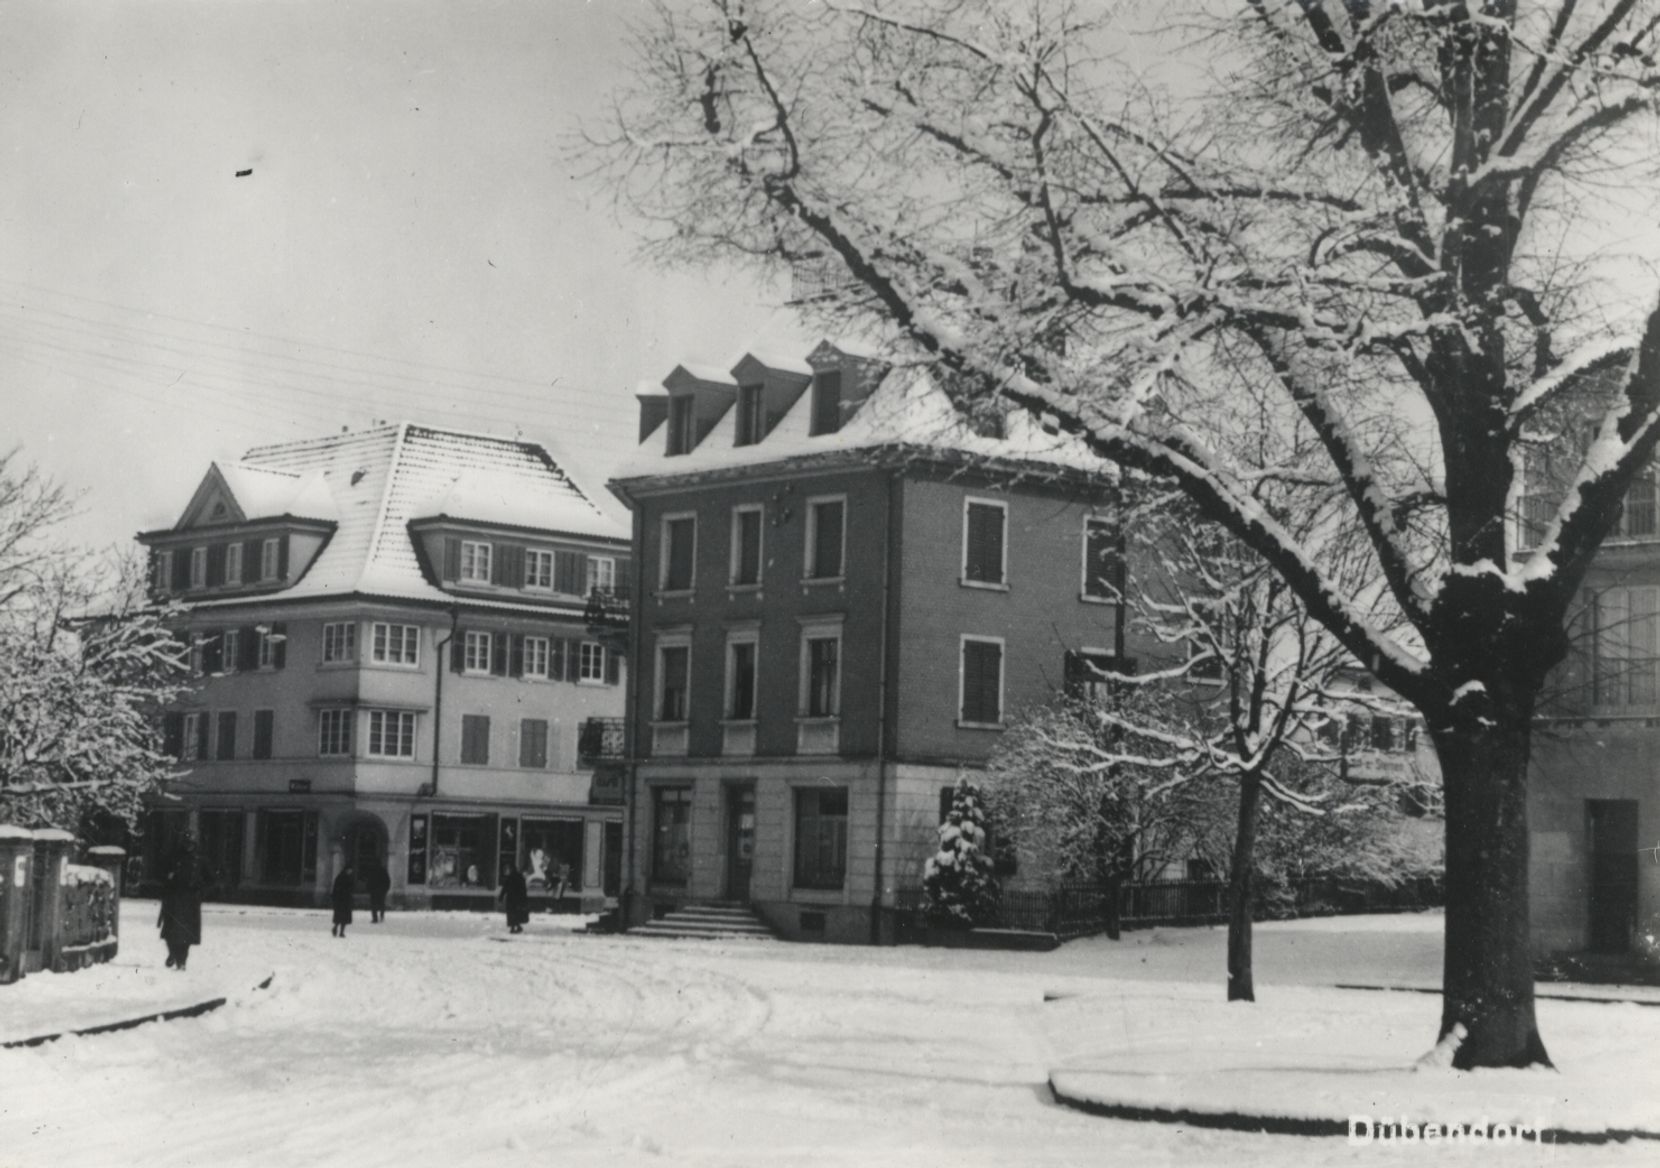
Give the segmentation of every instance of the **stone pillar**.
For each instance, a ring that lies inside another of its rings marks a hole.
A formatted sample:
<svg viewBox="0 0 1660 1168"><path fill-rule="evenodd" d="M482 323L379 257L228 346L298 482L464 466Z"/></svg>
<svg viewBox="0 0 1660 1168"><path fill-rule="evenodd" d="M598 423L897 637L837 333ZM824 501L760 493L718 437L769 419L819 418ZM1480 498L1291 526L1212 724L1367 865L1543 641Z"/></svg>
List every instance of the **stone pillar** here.
<svg viewBox="0 0 1660 1168"><path fill-rule="evenodd" d="M116 846L95 846L87 850L86 863L106 872L110 877L113 889L110 925L110 939L118 939L120 932L120 907L123 890L123 872L126 855L124 848ZM112 949L111 956L116 950Z"/></svg>
<svg viewBox="0 0 1660 1168"><path fill-rule="evenodd" d="M34 851L33 831L12 825L0 824L0 985L14 982L23 976L23 952L26 943L24 925L28 915L32 884L31 873Z"/></svg>
<svg viewBox="0 0 1660 1168"><path fill-rule="evenodd" d="M34 874L35 880L44 883L38 900L41 916L35 927L42 939L41 968L52 972L59 968L64 946L63 929L64 882L71 849L75 841L71 833L56 829L42 829L34 832L37 857L43 859Z"/></svg>

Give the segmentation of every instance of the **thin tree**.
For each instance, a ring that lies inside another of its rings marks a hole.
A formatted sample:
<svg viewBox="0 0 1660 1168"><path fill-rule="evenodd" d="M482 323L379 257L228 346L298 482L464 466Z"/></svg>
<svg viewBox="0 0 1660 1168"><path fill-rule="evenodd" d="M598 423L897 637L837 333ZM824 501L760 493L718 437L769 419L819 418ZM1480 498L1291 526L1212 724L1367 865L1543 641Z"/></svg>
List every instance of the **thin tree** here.
<svg viewBox="0 0 1660 1168"><path fill-rule="evenodd" d="M1540 688L1565 651L1564 617L1622 496L1660 437L1660 311L1604 330L1596 313L1618 306L1595 227L1616 231L1624 209L1604 181L1647 165L1659 85L1653 4L1629 0L1553 4L1256 0L1203 19L1226 35L1181 43L1187 97L1134 77L1129 30L1102 25L1093 6L900 0L877 7L833 0L811 10L777 0L692 0L662 7L645 27L613 127L590 133L596 167L629 212L661 225L648 246L664 262L754 259L778 272L811 270L820 321L885 327L897 358L928 362L966 403L992 396L1032 412L1114 462L1174 480L1205 515L1257 553L1348 652L1423 715L1446 781L1447 915L1441 1034L1459 1068L1549 1063L1535 1020L1529 940L1526 781L1530 729ZM1252 493L1261 469L1235 465L1216 428L1230 414L1211 374L1219 348L1251 372L1251 383L1315 432L1404 624L1399 636L1380 632ZM1631 352L1563 501L1525 554L1514 537L1520 449L1541 409L1579 384L1574 374L1617 349ZM1152 51L1172 48L1177 35L1155 29Z"/></svg>

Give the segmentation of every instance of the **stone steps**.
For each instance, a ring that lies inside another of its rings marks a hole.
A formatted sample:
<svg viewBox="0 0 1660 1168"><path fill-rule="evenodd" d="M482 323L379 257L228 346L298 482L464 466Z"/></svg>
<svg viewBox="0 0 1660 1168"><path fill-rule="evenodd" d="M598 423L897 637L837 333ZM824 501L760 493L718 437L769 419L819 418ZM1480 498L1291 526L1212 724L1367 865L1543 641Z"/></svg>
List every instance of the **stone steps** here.
<svg viewBox="0 0 1660 1168"><path fill-rule="evenodd" d="M668 937L707 939L739 939L770 940L776 938L771 929L747 906L739 904L700 904L684 906L649 923L627 930L629 936Z"/></svg>

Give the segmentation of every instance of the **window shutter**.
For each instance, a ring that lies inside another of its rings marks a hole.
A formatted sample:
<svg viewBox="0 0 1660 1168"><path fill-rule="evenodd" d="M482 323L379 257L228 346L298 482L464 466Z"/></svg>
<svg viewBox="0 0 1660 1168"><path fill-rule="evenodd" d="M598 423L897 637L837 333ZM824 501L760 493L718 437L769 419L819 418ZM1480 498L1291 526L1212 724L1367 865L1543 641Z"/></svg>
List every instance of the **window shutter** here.
<svg viewBox="0 0 1660 1168"><path fill-rule="evenodd" d="M524 673L524 634L512 634L510 642L509 675L516 678L522 677Z"/></svg>
<svg viewBox="0 0 1660 1168"><path fill-rule="evenodd" d="M465 666L465 652L466 630L457 626L452 635L450 646L451 666L453 671L459 673L463 671Z"/></svg>
<svg viewBox="0 0 1660 1168"><path fill-rule="evenodd" d="M509 642L508 634L504 632L498 632L493 635L490 668L491 674L499 676L506 676L508 672Z"/></svg>
<svg viewBox="0 0 1660 1168"><path fill-rule="evenodd" d="M275 669L281 669L285 667L286 659L286 622L272 622L271 631L274 641L272 648L272 664Z"/></svg>
<svg viewBox="0 0 1660 1168"><path fill-rule="evenodd" d="M274 711L268 710L255 711L252 757L259 759L268 759L272 757L272 750L274 726Z"/></svg>
<svg viewBox="0 0 1660 1168"><path fill-rule="evenodd" d="M210 674L225 672L224 651L224 640L222 632L214 631L206 635L203 644L203 671Z"/></svg>
<svg viewBox="0 0 1660 1168"><path fill-rule="evenodd" d="M549 644L549 677L553 680L565 680L565 643L562 639L552 638Z"/></svg>
<svg viewBox="0 0 1660 1168"><path fill-rule="evenodd" d="M288 579L289 561L290 537L285 533L278 540L278 578L285 581Z"/></svg>
<svg viewBox="0 0 1660 1168"><path fill-rule="evenodd" d="M206 586L211 587L222 586L225 582L225 571L226 547L222 544L212 544L207 547L206 568Z"/></svg>
<svg viewBox="0 0 1660 1168"><path fill-rule="evenodd" d="M608 685L617 685L620 680L620 668L621 658L619 653L608 647L605 651L605 680Z"/></svg>
<svg viewBox="0 0 1660 1168"><path fill-rule="evenodd" d="M258 635L256 627L251 626L240 629L239 642L239 657L238 668L244 671L252 671L256 669L258 664Z"/></svg>
<svg viewBox="0 0 1660 1168"><path fill-rule="evenodd" d="M627 598L631 596L632 584L632 564L631 557L621 556L616 559L616 574L613 586L613 594L620 598Z"/></svg>
<svg viewBox="0 0 1660 1168"><path fill-rule="evenodd" d="M173 555L172 590L176 592L182 592L190 586L190 555L188 547L175 548Z"/></svg>
<svg viewBox="0 0 1660 1168"><path fill-rule="evenodd" d="M209 759L209 715L204 711L198 715L196 723L196 757L204 762Z"/></svg>
<svg viewBox="0 0 1660 1168"><path fill-rule="evenodd" d="M262 540L258 539L251 539L244 542L243 561L243 582L257 582L263 579L261 554Z"/></svg>
<svg viewBox="0 0 1660 1168"><path fill-rule="evenodd" d="M223 711L218 714L217 727L216 758L223 760L230 760L236 757L237 712L233 711Z"/></svg>
<svg viewBox="0 0 1660 1168"><path fill-rule="evenodd" d="M555 551L554 589L559 592L572 595L584 595L586 587L587 557L581 553L565 551Z"/></svg>
<svg viewBox="0 0 1660 1168"><path fill-rule="evenodd" d="M163 719L163 731L162 752L170 758L177 759L183 755L183 713L176 711L166 712Z"/></svg>
<svg viewBox="0 0 1660 1168"><path fill-rule="evenodd" d="M525 566L526 550L523 546L510 545L502 548L504 568L504 586L521 590L525 585Z"/></svg>
<svg viewBox="0 0 1660 1168"><path fill-rule="evenodd" d="M490 579L491 584L498 586L504 586L506 581L506 563L508 550L504 545L491 544L490 559L491 574Z"/></svg>
<svg viewBox="0 0 1660 1168"><path fill-rule="evenodd" d="M447 581L453 581L458 579L460 574L460 540L456 537L445 537L443 541L443 555L442 578Z"/></svg>

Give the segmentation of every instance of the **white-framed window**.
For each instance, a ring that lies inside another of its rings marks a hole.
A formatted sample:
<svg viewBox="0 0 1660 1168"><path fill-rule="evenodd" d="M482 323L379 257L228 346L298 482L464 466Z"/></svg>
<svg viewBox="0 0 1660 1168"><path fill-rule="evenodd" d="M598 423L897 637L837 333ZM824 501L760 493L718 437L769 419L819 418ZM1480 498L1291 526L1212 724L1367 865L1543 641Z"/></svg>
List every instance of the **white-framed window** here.
<svg viewBox="0 0 1660 1168"><path fill-rule="evenodd" d="M367 754L372 757L402 758L413 759L415 755L416 713L412 711L380 710L369 710L368 715L368 733Z"/></svg>
<svg viewBox="0 0 1660 1168"><path fill-rule="evenodd" d="M280 540L274 536L263 540L261 546L260 581L273 581L278 579L280 574Z"/></svg>
<svg viewBox="0 0 1660 1168"><path fill-rule="evenodd" d="M591 593L597 590L604 592L614 592L616 585L616 561L614 557L606 556L588 556L587 561L587 591Z"/></svg>
<svg viewBox="0 0 1660 1168"><path fill-rule="evenodd" d="M657 721L668 723L683 723L689 718L690 674L690 635L676 635L660 638L657 645L656 692L654 706Z"/></svg>
<svg viewBox="0 0 1660 1168"><path fill-rule="evenodd" d="M1003 588L1007 582L1007 502L969 497L964 503L962 543L961 581L968 586Z"/></svg>
<svg viewBox="0 0 1660 1168"><path fill-rule="evenodd" d="M839 718L842 665L842 629L839 621L835 624L818 622L803 624L800 638L799 715L804 718Z"/></svg>
<svg viewBox="0 0 1660 1168"><path fill-rule="evenodd" d="M1125 582L1125 564L1123 544L1118 523L1114 519L1091 515L1085 519L1082 537L1082 573L1081 596L1086 600L1120 602Z"/></svg>
<svg viewBox="0 0 1660 1168"><path fill-rule="evenodd" d="M222 657L221 668L224 673L234 673L240 669L242 661L242 650L241 633L239 629L226 629L222 634Z"/></svg>
<svg viewBox="0 0 1660 1168"><path fill-rule="evenodd" d="M256 654L256 664L259 669L266 670L275 668L276 662L276 644L274 631L263 626L256 629L256 635L258 639Z"/></svg>
<svg viewBox="0 0 1660 1168"><path fill-rule="evenodd" d="M205 634L195 632L191 637L191 644L189 656L189 674L194 677L201 677L206 671L206 648L207 638Z"/></svg>
<svg viewBox="0 0 1660 1168"><path fill-rule="evenodd" d="M328 622L323 625L322 634L322 662L327 663L341 663L355 660L355 642L356 626L354 622Z"/></svg>
<svg viewBox="0 0 1660 1168"><path fill-rule="evenodd" d="M696 515L689 513L663 515L661 519L659 589L664 592L685 592L693 589L696 551Z"/></svg>
<svg viewBox="0 0 1660 1168"><path fill-rule="evenodd" d="M525 585L527 589L551 591L553 589L555 554L552 550L532 548L525 552Z"/></svg>
<svg viewBox="0 0 1660 1168"><path fill-rule="evenodd" d="M189 712L184 714L182 719L183 733L181 748L181 760L186 761L199 761L204 759L206 753L205 748L207 722L205 713L197 712Z"/></svg>
<svg viewBox="0 0 1660 1168"><path fill-rule="evenodd" d="M605 679L605 647L599 642L585 641L580 643L579 652L579 670L577 679L581 682L603 683Z"/></svg>
<svg viewBox="0 0 1660 1168"><path fill-rule="evenodd" d="M463 652L463 669L465 673L488 674L492 670L492 659L493 635L486 631L466 631L464 635Z"/></svg>
<svg viewBox="0 0 1660 1168"><path fill-rule="evenodd" d="M191 588L202 588L206 586L207 574L207 561L208 549L204 546L198 546L190 549L190 566L189 583Z"/></svg>
<svg viewBox="0 0 1660 1168"><path fill-rule="evenodd" d="M842 578L844 573L846 497L841 495L807 499L807 512L804 569L804 578L811 580L833 580Z"/></svg>
<svg viewBox="0 0 1660 1168"><path fill-rule="evenodd" d="M695 408L692 394L671 395L669 406L666 454L671 456L689 453L695 444Z"/></svg>
<svg viewBox="0 0 1660 1168"><path fill-rule="evenodd" d="M155 573L153 584L156 591L163 594L170 593L173 589L173 575L174 553L171 549L157 552L155 562Z"/></svg>
<svg viewBox="0 0 1660 1168"><path fill-rule="evenodd" d="M760 585L762 579L764 510L761 504L750 504L734 507L731 514L729 572L729 582L732 587L755 587Z"/></svg>
<svg viewBox="0 0 1660 1168"><path fill-rule="evenodd" d="M523 674L527 677L545 679L549 678L550 654L550 639L542 636L526 636L523 641Z"/></svg>
<svg viewBox="0 0 1660 1168"><path fill-rule="evenodd" d="M322 757L341 757L350 756L352 752L352 735L354 711L348 708L320 709L319 720L318 754Z"/></svg>
<svg viewBox="0 0 1660 1168"><path fill-rule="evenodd" d="M758 631L754 629L729 632L727 639L724 714L729 721L753 721L757 718Z"/></svg>
<svg viewBox="0 0 1660 1168"><path fill-rule="evenodd" d="M412 667L419 665L420 626L384 622L374 622L371 626L371 659L374 663Z"/></svg>
<svg viewBox="0 0 1660 1168"><path fill-rule="evenodd" d="M488 542L463 540L460 545L460 579L465 582L474 583L490 583L492 578L492 561L493 545Z"/></svg>
<svg viewBox="0 0 1660 1168"><path fill-rule="evenodd" d="M968 727L1001 727L1003 715L1004 657L1004 642L1002 638L963 635L960 642L959 675L959 724Z"/></svg>
<svg viewBox="0 0 1660 1168"><path fill-rule="evenodd" d="M241 585L243 576L243 563L244 545L239 541L230 543L226 548L225 559L225 584L230 585Z"/></svg>

